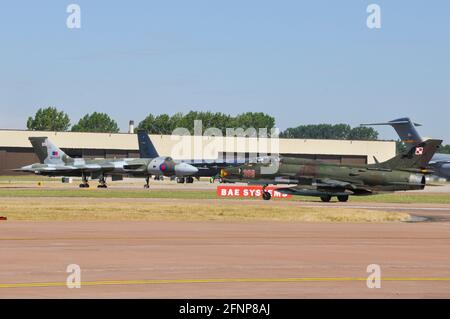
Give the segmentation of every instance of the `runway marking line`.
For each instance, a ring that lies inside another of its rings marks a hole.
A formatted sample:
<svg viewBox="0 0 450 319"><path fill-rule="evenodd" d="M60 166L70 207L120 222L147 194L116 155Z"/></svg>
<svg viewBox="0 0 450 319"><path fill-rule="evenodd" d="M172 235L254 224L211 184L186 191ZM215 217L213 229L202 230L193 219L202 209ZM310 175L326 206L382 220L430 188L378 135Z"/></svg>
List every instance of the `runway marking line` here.
<svg viewBox="0 0 450 319"><path fill-rule="evenodd" d="M163 284L179 284L202 283L285 283L308 282L342 282L363 281L367 281L367 278L363 277L305 277L303 278L234 278L212 279L177 279L167 280L163 279L145 280L121 280L99 281L94 281L82 282L80 286L94 286L117 285L140 285ZM37 282L35 283L12 283L0 284L0 288L20 288L43 287L62 287L67 285L66 282ZM418 281L439 281L450 282L450 277L387 277L381 279L382 282L391 281L401 281L405 282Z"/></svg>
<svg viewBox="0 0 450 319"><path fill-rule="evenodd" d="M145 240L166 240L179 241L204 239L208 239L209 237L201 236L195 237L190 237L58 237L40 238L32 237L0 238L0 241L47 241L51 240L56 241L67 241L78 240L82 241L87 240L138 240L136 241ZM267 239L272 240L295 239L323 239L323 237L306 236L272 236L268 237L264 236L221 236L213 239L221 240L230 239L241 239L245 240L252 239ZM375 237L357 237L361 240L369 240L376 239L389 240L393 239L398 240L449 240L450 237L381 237L383 238ZM329 239L353 240L353 237L330 237ZM215 243L207 245L216 245ZM235 243L231 243L233 246Z"/></svg>

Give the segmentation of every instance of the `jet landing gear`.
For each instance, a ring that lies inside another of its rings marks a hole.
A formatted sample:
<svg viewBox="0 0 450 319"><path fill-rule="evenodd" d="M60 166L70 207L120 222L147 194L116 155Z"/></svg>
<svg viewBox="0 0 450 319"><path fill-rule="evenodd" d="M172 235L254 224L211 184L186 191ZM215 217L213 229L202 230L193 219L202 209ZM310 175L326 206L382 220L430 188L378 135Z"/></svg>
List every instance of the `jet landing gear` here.
<svg viewBox="0 0 450 319"><path fill-rule="evenodd" d="M105 177L101 177L99 180L99 185L96 187L101 188L107 188L106 179Z"/></svg>
<svg viewBox="0 0 450 319"><path fill-rule="evenodd" d="M339 202L347 202L349 198L349 195L344 195L340 196L337 196Z"/></svg>
<svg viewBox="0 0 450 319"><path fill-rule="evenodd" d="M266 191L266 189L267 185L264 185L263 188L263 196L262 194L263 200L270 200L272 196L269 192Z"/></svg>
<svg viewBox="0 0 450 319"><path fill-rule="evenodd" d="M338 195L337 198L339 202L347 202L349 198L349 195ZM323 201L321 202L330 202L332 197L333 196L328 195L324 195L319 198Z"/></svg>
<svg viewBox="0 0 450 319"><path fill-rule="evenodd" d="M149 176L145 178L146 184L144 186L145 189L149 189L149 185L150 177Z"/></svg>
<svg viewBox="0 0 450 319"><path fill-rule="evenodd" d="M89 185L87 175L86 177L83 173L82 178L82 183L78 186L81 188L89 188Z"/></svg>

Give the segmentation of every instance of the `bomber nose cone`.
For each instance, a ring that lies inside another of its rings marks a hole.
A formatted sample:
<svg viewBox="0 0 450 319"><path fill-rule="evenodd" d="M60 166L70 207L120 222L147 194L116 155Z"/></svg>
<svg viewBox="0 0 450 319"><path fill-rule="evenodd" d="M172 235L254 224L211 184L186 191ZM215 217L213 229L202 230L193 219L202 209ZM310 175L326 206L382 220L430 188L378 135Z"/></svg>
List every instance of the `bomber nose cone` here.
<svg viewBox="0 0 450 319"><path fill-rule="evenodd" d="M176 175L183 176L187 176L192 175L198 172L198 169L195 167L189 164L185 163L180 163L176 165L175 166L175 171Z"/></svg>

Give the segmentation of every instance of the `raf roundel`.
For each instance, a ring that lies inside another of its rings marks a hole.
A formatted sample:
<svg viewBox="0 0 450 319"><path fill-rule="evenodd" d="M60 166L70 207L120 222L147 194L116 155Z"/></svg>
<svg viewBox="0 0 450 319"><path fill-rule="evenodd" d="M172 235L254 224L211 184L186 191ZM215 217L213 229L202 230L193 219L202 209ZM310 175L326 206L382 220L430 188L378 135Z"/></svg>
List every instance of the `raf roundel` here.
<svg viewBox="0 0 450 319"><path fill-rule="evenodd" d="M160 165L160 170L163 172L167 170L167 168L166 163L165 165L164 163Z"/></svg>

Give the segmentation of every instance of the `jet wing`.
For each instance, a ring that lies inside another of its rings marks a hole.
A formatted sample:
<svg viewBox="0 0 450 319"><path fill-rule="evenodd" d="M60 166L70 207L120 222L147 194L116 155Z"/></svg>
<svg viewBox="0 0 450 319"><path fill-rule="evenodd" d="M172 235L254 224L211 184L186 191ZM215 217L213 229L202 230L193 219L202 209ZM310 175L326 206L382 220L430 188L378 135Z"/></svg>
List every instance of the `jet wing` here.
<svg viewBox="0 0 450 319"><path fill-rule="evenodd" d="M337 188L356 188L356 186L350 183L343 181L336 180L330 179L320 179L313 183L314 185L318 187Z"/></svg>
<svg viewBox="0 0 450 319"><path fill-rule="evenodd" d="M299 186L295 186L293 187L277 188L276 191L281 193L284 194L294 195L307 196L322 196L326 195L335 196L343 196L351 194L352 193L341 189L337 190L329 189L328 190L318 189L314 187Z"/></svg>
<svg viewBox="0 0 450 319"><path fill-rule="evenodd" d="M295 195L314 196L330 195L331 196L342 196L352 194L369 194L373 193L371 189L366 187L362 185L358 185L354 184L344 181L329 179L322 179L313 181L311 185L298 185L293 187L279 188L276 190L282 193Z"/></svg>

